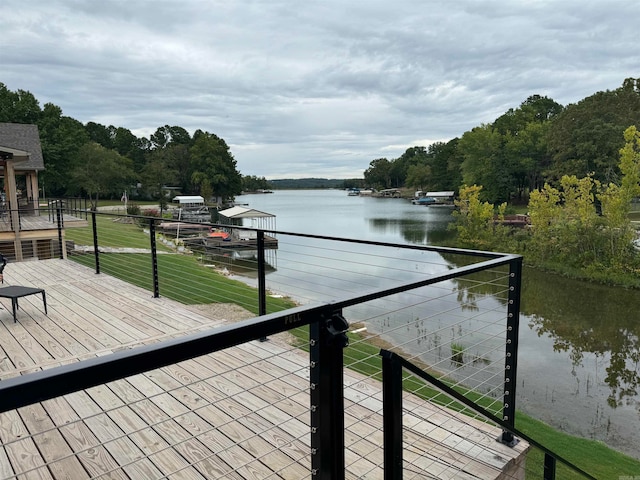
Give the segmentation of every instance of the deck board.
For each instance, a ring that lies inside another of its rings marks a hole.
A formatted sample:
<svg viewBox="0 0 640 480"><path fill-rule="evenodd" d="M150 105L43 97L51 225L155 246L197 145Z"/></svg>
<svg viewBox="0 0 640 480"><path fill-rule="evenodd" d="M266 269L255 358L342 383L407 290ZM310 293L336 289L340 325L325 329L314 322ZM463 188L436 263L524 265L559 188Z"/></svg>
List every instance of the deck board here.
<svg viewBox="0 0 640 480"><path fill-rule="evenodd" d="M214 478L311 478L309 368L308 354L296 349L277 336L269 341L250 343L60 397L0 415L0 479L28 471L24 478L107 478L120 479L159 478L209 479ZM49 315L44 314L40 296L21 298L17 324L13 322L10 307L0 310L0 380L23 374L205 330L227 323L226 318L211 318L197 310L163 298L153 298L149 292L64 259L33 262L13 263L5 274L6 284L46 288ZM503 466L519 456L525 447L513 450L495 441L498 429L435 407L408 394L405 398L405 472L419 478L498 478ZM382 400L380 384L348 370L345 374L345 438L346 478L382 478Z"/></svg>

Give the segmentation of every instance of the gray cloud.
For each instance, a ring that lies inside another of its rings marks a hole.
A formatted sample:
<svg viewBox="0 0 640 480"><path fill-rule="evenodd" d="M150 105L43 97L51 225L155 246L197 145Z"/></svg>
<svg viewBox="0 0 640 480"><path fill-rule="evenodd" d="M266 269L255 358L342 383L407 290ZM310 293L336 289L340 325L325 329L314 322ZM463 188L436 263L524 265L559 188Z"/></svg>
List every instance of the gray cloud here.
<svg viewBox="0 0 640 480"><path fill-rule="evenodd" d="M58 104L65 114L84 122L92 121L129 128L136 134L148 136L158 127L167 124L214 132L228 142L243 174L272 178L317 176L328 177L359 177L373 158L396 158L408 147L457 137L477 124L489 122L534 94L546 95L563 104L573 103L597 91L617 88L627 76L640 76L636 29L640 15L632 1L523 0L506 2L469 0L327 1L301 3L289 0L228 2L208 0L120 1L4 0L0 6L0 79L8 88L30 90L41 102Z"/></svg>

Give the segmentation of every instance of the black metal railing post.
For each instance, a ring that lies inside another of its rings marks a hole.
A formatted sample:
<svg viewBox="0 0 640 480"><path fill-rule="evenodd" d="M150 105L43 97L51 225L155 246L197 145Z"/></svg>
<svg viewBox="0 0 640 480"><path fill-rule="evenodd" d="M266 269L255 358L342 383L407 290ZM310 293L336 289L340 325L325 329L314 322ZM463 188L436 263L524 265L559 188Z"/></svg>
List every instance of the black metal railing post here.
<svg viewBox="0 0 640 480"><path fill-rule="evenodd" d="M91 215L92 220L93 242L94 249L95 269L95 273L98 274L100 273L99 249L98 234L97 229L96 212L92 210Z"/></svg>
<svg viewBox="0 0 640 480"><path fill-rule="evenodd" d="M545 453L544 461L544 465L543 480L556 480L556 458L548 453Z"/></svg>
<svg viewBox="0 0 640 480"><path fill-rule="evenodd" d="M258 273L259 316L266 315L267 311L266 300L266 278L265 255L265 246L264 231L260 230L257 233L257 251ZM268 337L262 337L260 341L266 341Z"/></svg>
<svg viewBox="0 0 640 480"><path fill-rule="evenodd" d="M389 351L383 350L380 353L382 357L383 399L383 432L384 480L402 480L403 451L402 436L403 425L402 420L402 366L397 356Z"/></svg>
<svg viewBox="0 0 640 480"><path fill-rule="evenodd" d="M310 324L310 386L311 408L311 464L313 478L323 480L345 480L344 430L343 353L343 348L348 345L348 339L345 333L348 329L348 323L339 311L329 311L318 321Z"/></svg>
<svg viewBox="0 0 640 480"><path fill-rule="evenodd" d="M265 256L265 245L264 230L257 230L257 252L258 284L259 306L259 315L264 315L267 313L266 300L266 279Z"/></svg>
<svg viewBox="0 0 640 480"><path fill-rule="evenodd" d="M153 285L153 294L154 298L159 298L159 278L158 271L157 252L157 248L155 226L155 219L150 217L149 222L149 229L151 252L152 263Z"/></svg>
<svg viewBox="0 0 640 480"><path fill-rule="evenodd" d="M522 264L522 257L517 257L509 262L509 285L507 314L505 371L503 397L503 421L511 426L515 426L516 400L517 357L518 349L520 304L521 288ZM514 445L517 441L511 432L504 430L501 437L501 441L508 445Z"/></svg>
<svg viewBox="0 0 640 480"><path fill-rule="evenodd" d="M59 258L64 259L63 231L63 219L62 214L61 207L59 204L56 213L57 229L59 245L60 249Z"/></svg>

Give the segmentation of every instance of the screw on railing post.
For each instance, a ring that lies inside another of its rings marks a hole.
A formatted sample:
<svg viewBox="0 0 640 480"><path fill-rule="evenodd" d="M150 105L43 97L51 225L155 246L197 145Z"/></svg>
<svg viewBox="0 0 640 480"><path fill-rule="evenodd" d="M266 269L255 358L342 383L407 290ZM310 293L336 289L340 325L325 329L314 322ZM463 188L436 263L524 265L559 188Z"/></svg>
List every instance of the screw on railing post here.
<svg viewBox="0 0 640 480"><path fill-rule="evenodd" d="M154 298L159 298L159 277L158 273L157 252L157 248L155 228L155 218L149 218L149 229L151 252L152 263L153 283L153 290Z"/></svg>
<svg viewBox="0 0 640 480"><path fill-rule="evenodd" d="M515 426L515 421L516 403L517 363L519 328L520 299L521 289L522 263L522 257L516 257L509 264L509 290L508 295L507 318L505 372L503 398L503 419L508 425ZM518 442L510 431L504 430L501 437L501 441L506 444L512 446Z"/></svg>
<svg viewBox="0 0 640 480"><path fill-rule="evenodd" d="M63 226L62 213L61 208L59 203L56 210L56 220L58 237L59 247L59 258L64 260L63 230Z"/></svg>
<svg viewBox="0 0 640 480"><path fill-rule="evenodd" d="M556 458L548 453L545 453L544 462L543 480L555 480L556 476Z"/></svg>
<svg viewBox="0 0 640 480"><path fill-rule="evenodd" d="M99 248L98 234L97 227L96 216L96 212L92 210L91 213L92 222L93 238L94 251L95 265L95 273L98 274L100 273Z"/></svg>
<svg viewBox="0 0 640 480"><path fill-rule="evenodd" d="M310 324L310 367L311 431L312 472L316 472L313 477L324 480L344 480L345 476L343 364L343 348L348 345L347 331L348 323L339 311L329 312L321 316L320 320Z"/></svg>
<svg viewBox="0 0 640 480"><path fill-rule="evenodd" d="M397 480L402 479L403 448L402 441L402 367L397 355L386 350L381 350L382 361L383 395L383 434L384 480Z"/></svg>

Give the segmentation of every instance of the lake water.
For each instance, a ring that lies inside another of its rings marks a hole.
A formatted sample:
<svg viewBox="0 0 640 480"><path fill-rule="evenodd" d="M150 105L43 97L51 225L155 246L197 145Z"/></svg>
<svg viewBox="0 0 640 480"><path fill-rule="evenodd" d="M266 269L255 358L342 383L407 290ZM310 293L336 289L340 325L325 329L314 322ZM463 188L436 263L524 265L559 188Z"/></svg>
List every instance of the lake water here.
<svg viewBox="0 0 640 480"><path fill-rule="evenodd" d="M523 279L518 375L518 409L568 433L599 440L636 458L640 458L640 397L636 391L640 384L640 325L637 318L640 307L640 292L574 281L525 268ZM406 244L433 244L446 237L451 211L446 208L415 206L406 200L348 196L345 191L331 190L277 191L272 194L238 196L236 202L276 215L276 230Z"/></svg>

